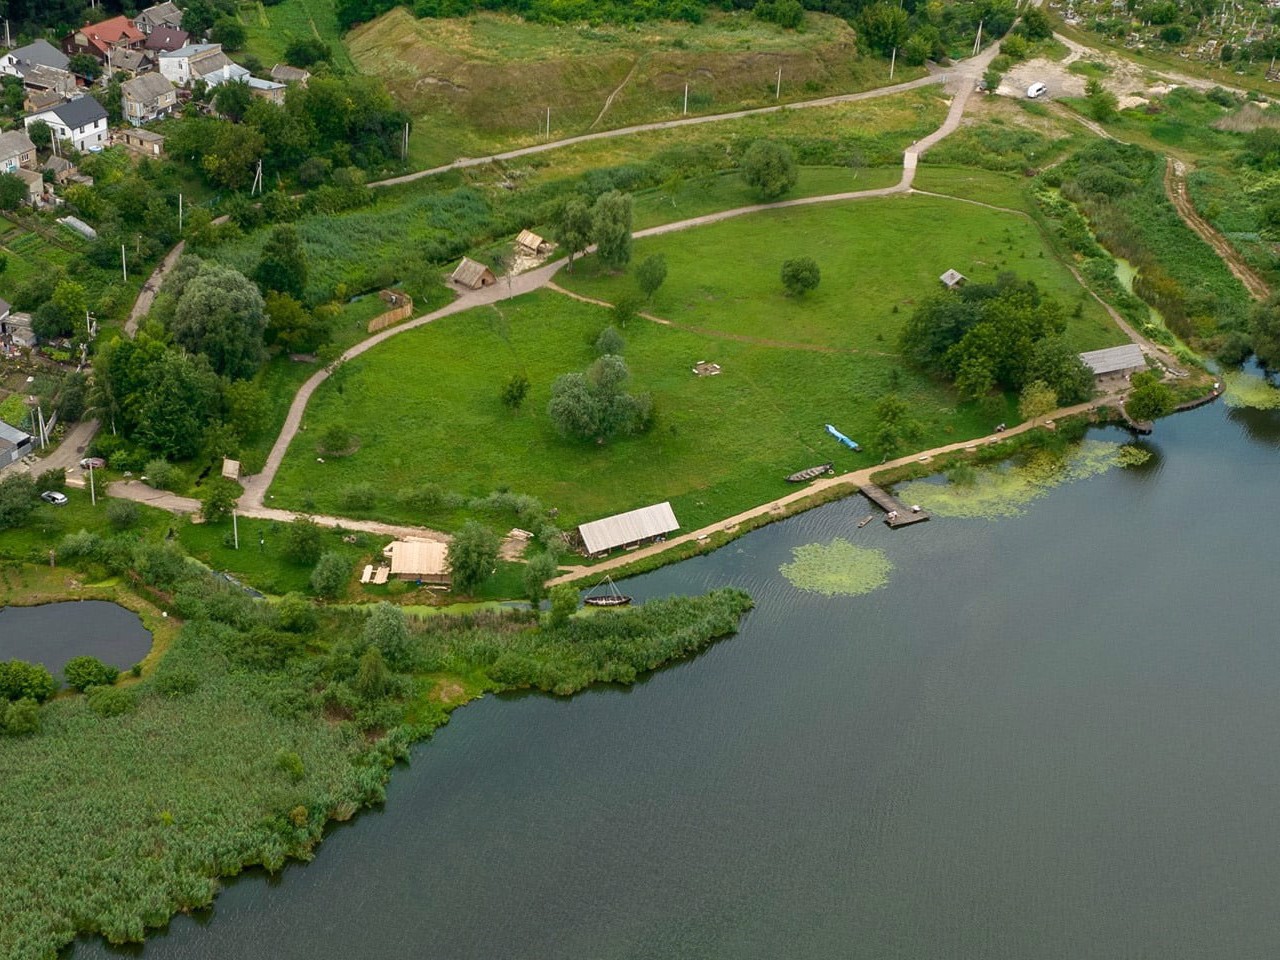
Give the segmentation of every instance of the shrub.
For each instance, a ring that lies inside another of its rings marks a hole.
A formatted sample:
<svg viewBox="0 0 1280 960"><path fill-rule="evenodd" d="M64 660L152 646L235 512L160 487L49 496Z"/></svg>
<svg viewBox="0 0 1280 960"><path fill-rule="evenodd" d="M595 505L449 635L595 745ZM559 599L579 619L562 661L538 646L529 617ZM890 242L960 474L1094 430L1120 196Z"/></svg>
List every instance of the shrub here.
<svg viewBox="0 0 1280 960"><path fill-rule="evenodd" d="M51 674L44 666L19 660L10 660L0 664L0 700L13 701L29 698L40 704L53 695L58 686Z"/></svg>
<svg viewBox="0 0 1280 960"><path fill-rule="evenodd" d="M84 692L91 687L108 686L114 683L119 675L119 670L94 657L85 655L72 658L68 661L63 670L64 677L69 685L75 689Z"/></svg>
<svg viewBox="0 0 1280 960"><path fill-rule="evenodd" d="M340 501L343 508L348 510L365 511L372 509L376 501L376 494L373 486L369 483L358 483L360 484L349 485L343 488L340 495Z"/></svg>
<svg viewBox="0 0 1280 960"><path fill-rule="evenodd" d="M5 705L0 705L0 733L10 736L28 735L39 731L40 717L38 704L34 699L24 698Z"/></svg>
<svg viewBox="0 0 1280 960"><path fill-rule="evenodd" d="M145 478L149 485L158 489L173 491L179 490L185 482L185 476L181 470L162 458L154 458L146 463L144 470Z"/></svg>
<svg viewBox="0 0 1280 960"><path fill-rule="evenodd" d="M190 694L196 691L200 685L200 676L194 669L183 667L165 669L155 679L155 689L161 694L171 699Z"/></svg>
<svg viewBox="0 0 1280 960"><path fill-rule="evenodd" d="M323 551L323 533L320 527L309 518L303 517L287 525L284 533L282 551L285 557L297 564L310 566L315 564Z"/></svg>
<svg viewBox="0 0 1280 960"><path fill-rule="evenodd" d="M291 592L282 597L275 607L279 628L292 633L308 633L315 629L317 618L316 611L303 595L295 592Z"/></svg>
<svg viewBox="0 0 1280 960"><path fill-rule="evenodd" d="M89 706L92 711L102 717L113 717L122 715L132 711L136 704L136 697L131 689L118 687L105 686L91 687L87 692Z"/></svg>
<svg viewBox="0 0 1280 960"><path fill-rule="evenodd" d="M125 530L135 525L138 521L140 514L140 508L134 501L117 499L113 499L108 502L105 512L108 523L115 530Z"/></svg>
<svg viewBox="0 0 1280 960"><path fill-rule="evenodd" d="M58 549L58 555L64 560L70 560L94 557L97 553L100 542L100 538L95 534L83 529L63 537Z"/></svg>
<svg viewBox="0 0 1280 960"><path fill-rule="evenodd" d="M64 490L66 486L66 469L61 467L44 471L36 476L36 486L40 491L53 490Z"/></svg>
<svg viewBox="0 0 1280 960"><path fill-rule="evenodd" d="M621 355L625 348L625 342L621 334L616 327L611 325L604 328L595 341L595 350L598 356L609 355Z"/></svg>
<svg viewBox="0 0 1280 960"><path fill-rule="evenodd" d="M350 566L347 560L342 554L331 551L323 554L313 570L310 580L311 589L317 595L328 598L337 597L346 584L350 574Z"/></svg>
<svg viewBox="0 0 1280 960"><path fill-rule="evenodd" d="M277 768L288 776L291 781L295 783L301 782L305 776L305 771L302 759L296 752L281 749L276 753L275 761Z"/></svg>
<svg viewBox="0 0 1280 960"><path fill-rule="evenodd" d="M781 270L781 278L783 285L789 294L793 296L799 296L817 287L820 281L820 270L815 261L809 257L802 257L785 260Z"/></svg>
<svg viewBox="0 0 1280 960"><path fill-rule="evenodd" d="M761 200L774 200L784 195L794 187L798 179L798 171L792 151L787 145L769 140L757 140L750 145L743 156L741 164L741 174L744 181Z"/></svg>

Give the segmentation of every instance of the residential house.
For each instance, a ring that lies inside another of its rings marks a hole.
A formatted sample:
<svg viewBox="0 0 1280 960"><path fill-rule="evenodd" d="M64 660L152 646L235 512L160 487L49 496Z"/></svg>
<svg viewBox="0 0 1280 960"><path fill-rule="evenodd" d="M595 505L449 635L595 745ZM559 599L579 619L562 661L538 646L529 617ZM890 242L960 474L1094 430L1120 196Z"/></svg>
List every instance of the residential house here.
<svg viewBox="0 0 1280 960"><path fill-rule="evenodd" d="M148 35L143 48L155 56L162 52L168 52L180 49L189 44L189 35L186 31L172 27L157 27Z"/></svg>
<svg viewBox="0 0 1280 960"><path fill-rule="evenodd" d="M270 71L270 79L287 85L296 83L305 87L312 75L307 70L289 65L276 63Z"/></svg>
<svg viewBox="0 0 1280 960"><path fill-rule="evenodd" d="M55 92L65 97L73 94L76 87L75 76L69 71L69 58L47 41L39 40L29 45L12 50L0 56L0 74L21 77L25 90L32 92Z"/></svg>
<svg viewBox="0 0 1280 960"><path fill-rule="evenodd" d="M144 49L119 48L112 50L109 54L106 68L109 74L113 76L119 73L123 73L132 78L155 70L155 60L153 55Z"/></svg>
<svg viewBox="0 0 1280 960"><path fill-rule="evenodd" d="M448 559L448 547L446 543L416 539L391 542L384 550L382 554L390 559L390 575L402 580L411 580L420 583L448 586L451 580Z"/></svg>
<svg viewBox="0 0 1280 960"><path fill-rule="evenodd" d="M50 91L40 92L29 91L24 98L23 105L24 111L28 113L38 113L49 109L65 101L67 98L55 92Z"/></svg>
<svg viewBox="0 0 1280 960"><path fill-rule="evenodd" d="M0 356L14 354L16 348L33 348L36 344L37 340L32 328L32 318L28 313L11 312L11 306L5 301L0 299Z"/></svg>
<svg viewBox="0 0 1280 960"><path fill-rule="evenodd" d="M153 131L139 128L140 129L125 129L117 135L126 147L145 156L154 157L161 157L164 152L165 137Z"/></svg>
<svg viewBox="0 0 1280 960"><path fill-rule="evenodd" d="M174 3L166 1L142 10L134 19L134 25L138 31L149 37L158 29L166 28L171 29L181 28L183 13Z"/></svg>
<svg viewBox="0 0 1280 960"><path fill-rule="evenodd" d="M0 134L0 172L10 173L19 168L36 169L36 147L25 132L15 130Z"/></svg>
<svg viewBox="0 0 1280 960"><path fill-rule="evenodd" d="M62 185L73 179L77 173L77 168L75 164L63 157L55 155L49 157L40 168L42 172L47 172L51 174L55 183Z"/></svg>
<svg viewBox="0 0 1280 960"><path fill-rule="evenodd" d="M34 207L39 206L43 200L45 189L43 175L38 171L19 167L10 172L24 183L26 190L25 202Z"/></svg>
<svg viewBox="0 0 1280 960"><path fill-rule="evenodd" d="M492 285L496 282L496 276L488 267L481 263L464 256L456 269L452 273L450 278L453 282L466 289L475 290Z"/></svg>
<svg viewBox="0 0 1280 960"><path fill-rule="evenodd" d="M122 108L124 119L135 126L143 124L172 113L177 105L176 89L170 81L158 73L147 73L121 84Z"/></svg>
<svg viewBox="0 0 1280 960"><path fill-rule="evenodd" d="M36 121L43 121L48 124L54 135L59 141L69 141L77 150L84 151L92 147L104 145L108 137L107 112L92 96L86 95L55 106L47 110L24 117L24 124L28 130Z"/></svg>
<svg viewBox="0 0 1280 960"><path fill-rule="evenodd" d="M189 44L175 50L165 51L158 53L158 65L160 73L177 86L186 87L195 79L201 78L231 63L219 44Z"/></svg>
<svg viewBox="0 0 1280 960"><path fill-rule="evenodd" d="M200 62L195 65L197 72L193 74L193 81L198 80L203 81L208 88L212 89L227 83L248 83L252 78L249 70L231 61L222 54L223 58L226 62L216 67L211 67L209 62Z"/></svg>
<svg viewBox="0 0 1280 960"><path fill-rule="evenodd" d="M142 48L145 38L144 34L137 29L129 18L122 15L95 24L87 25L67 35L62 42L62 49L67 55L88 54L104 64L114 50Z"/></svg>
<svg viewBox="0 0 1280 960"><path fill-rule="evenodd" d="M244 79L248 85L253 96L261 98L278 105L283 105L287 88L285 84L250 76Z"/></svg>

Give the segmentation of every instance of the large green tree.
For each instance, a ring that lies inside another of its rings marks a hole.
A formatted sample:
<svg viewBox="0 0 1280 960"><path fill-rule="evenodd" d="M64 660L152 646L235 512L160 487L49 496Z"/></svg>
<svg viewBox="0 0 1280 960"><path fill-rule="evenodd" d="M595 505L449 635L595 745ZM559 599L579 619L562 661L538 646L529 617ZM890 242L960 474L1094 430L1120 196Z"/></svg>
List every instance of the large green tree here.
<svg viewBox="0 0 1280 960"><path fill-rule="evenodd" d="M215 372L232 379L244 379L252 376L265 358L264 337L266 318L263 298L252 282L232 267L206 262L186 285L174 313L171 328L175 342L186 349L207 357Z"/></svg>
<svg viewBox="0 0 1280 960"><path fill-rule="evenodd" d="M628 263L631 255L632 197L614 189L598 197L592 209L592 234L600 261L611 269L620 269Z"/></svg>
<svg viewBox="0 0 1280 960"><path fill-rule="evenodd" d="M780 198L794 187L798 179L798 169L791 149L785 144L770 140L757 140L751 144L743 155L740 170L743 180L761 200L770 201Z"/></svg>
<svg viewBox="0 0 1280 960"><path fill-rule="evenodd" d="M274 291L288 295L299 301L303 299L307 281L308 269L307 258L296 229L291 224L284 224L275 227L263 247L260 259L253 276L264 292Z"/></svg>
<svg viewBox="0 0 1280 960"><path fill-rule="evenodd" d="M592 211L584 199L576 195L567 199L559 208L552 224L552 236L561 249L569 254L568 270L572 271L574 257L590 244L592 233Z"/></svg>
<svg viewBox="0 0 1280 960"><path fill-rule="evenodd" d="M448 559L453 591L459 593L470 593L489 579L497 565L500 542L498 536L489 527L474 521L468 521L455 535L448 548Z"/></svg>
<svg viewBox="0 0 1280 960"><path fill-rule="evenodd" d="M621 356L605 355L597 359L585 373L572 373L561 375L552 384L548 415L559 432L568 437L602 442L613 436L640 432L647 428L652 418L652 400L648 394L633 395L626 390L630 376L626 363Z"/></svg>
<svg viewBox="0 0 1280 960"><path fill-rule="evenodd" d="M218 416L221 394L221 382L204 357L170 349L146 371L144 385L139 393L129 397L128 419L133 425L132 436L150 450L174 460L188 460L198 452L206 429Z"/></svg>

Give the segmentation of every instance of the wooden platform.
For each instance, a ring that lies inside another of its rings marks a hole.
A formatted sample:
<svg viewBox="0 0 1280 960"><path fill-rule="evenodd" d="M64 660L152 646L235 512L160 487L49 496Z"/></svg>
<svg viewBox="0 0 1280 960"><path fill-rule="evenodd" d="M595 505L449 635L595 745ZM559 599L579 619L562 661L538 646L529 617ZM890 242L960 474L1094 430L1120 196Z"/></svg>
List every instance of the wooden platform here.
<svg viewBox="0 0 1280 960"><path fill-rule="evenodd" d="M927 521L931 518L927 511L912 512L909 506L904 505L894 497L879 487L873 484L866 484L860 488L860 492L874 504L884 510L886 514L884 522L893 529Z"/></svg>

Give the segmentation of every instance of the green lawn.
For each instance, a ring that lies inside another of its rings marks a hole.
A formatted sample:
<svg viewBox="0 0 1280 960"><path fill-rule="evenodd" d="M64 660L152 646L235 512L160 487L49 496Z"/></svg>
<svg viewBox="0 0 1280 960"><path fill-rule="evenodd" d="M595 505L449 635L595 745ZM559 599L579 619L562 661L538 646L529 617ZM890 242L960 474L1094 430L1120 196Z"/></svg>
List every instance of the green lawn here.
<svg viewBox="0 0 1280 960"><path fill-rule="evenodd" d="M258 57L268 71L275 63L284 62L284 51L290 40L296 37L314 36L330 44L334 67L345 70L353 70L354 66L343 40L336 16L333 0L283 0L269 7L256 0L240 0L237 16L246 29L247 39L244 52Z"/></svg>
<svg viewBox="0 0 1280 960"><path fill-rule="evenodd" d="M638 241L634 246L633 263L660 252L668 261L668 279L649 305L650 312L681 324L757 338L833 346L877 353L895 352L897 335L915 300L937 288L938 276L951 267L974 280L990 280L1003 271L1014 271L1070 306L1083 301L1082 316L1069 330L1070 343L1082 350L1123 342L1123 336L1059 261L1050 254L1036 225L1029 218L940 198L909 196L787 209L736 218L716 225ZM610 303L634 287L629 275L602 274L590 257L569 274L561 273L561 284ZM820 287L800 299L786 296L779 278L782 261L802 255L814 256L823 273Z"/></svg>
<svg viewBox="0 0 1280 960"><path fill-rule="evenodd" d="M1030 212L1033 206L1030 194L1030 181L1021 174L1004 173L967 167L925 165L918 168L913 184L914 189Z"/></svg>

